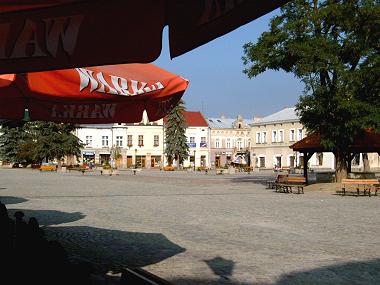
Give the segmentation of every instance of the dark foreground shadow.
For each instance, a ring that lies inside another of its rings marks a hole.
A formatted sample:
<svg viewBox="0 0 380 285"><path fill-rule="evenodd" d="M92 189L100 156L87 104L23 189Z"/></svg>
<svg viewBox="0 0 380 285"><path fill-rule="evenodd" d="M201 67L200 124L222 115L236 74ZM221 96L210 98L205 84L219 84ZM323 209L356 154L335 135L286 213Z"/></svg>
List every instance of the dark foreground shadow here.
<svg viewBox="0 0 380 285"><path fill-rule="evenodd" d="M222 278L218 272L213 271L217 275L215 279L191 279L185 278L171 279L170 282L177 285L215 285L219 284L232 285L354 285L376 285L380 284L380 259L372 259L374 260L344 263L330 266L321 267L306 271L297 271L282 275L277 282L263 283L264 282L247 283L234 281L233 278ZM214 261L212 266L218 268L223 268L223 261ZM217 260L221 258L214 258ZM256 276L252 276L253 279Z"/></svg>
<svg viewBox="0 0 380 285"><path fill-rule="evenodd" d="M275 179L273 178L269 175L263 176L256 176L256 175L254 176L235 177L230 180L230 181L234 183L252 183L257 184L268 185L268 181Z"/></svg>
<svg viewBox="0 0 380 285"><path fill-rule="evenodd" d="M4 204L6 205L15 204L26 202L28 201L27 199L19 197L7 196L0 196L0 201Z"/></svg>
<svg viewBox="0 0 380 285"><path fill-rule="evenodd" d="M52 210L38 210L18 209L9 209L8 212L10 216L13 216L16 211L22 211L25 215L26 219L33 217L38 220L40 226L45 226L56 225L73 222L85 218L85 215L80 212L76 212L70 213L60 211Z"/></svg>
<svg viewBox="0 0 380 285"><path fill-rule="evenodd" d="M58 240L70 253L81 257L100 266L109 271L119 272L124 267L141 267L154 264L185 251L186 249L181 247L167 239L163 234L157 233L125 232L127 231L111 230L82 226L76 227L51 227L45 228L46 234L48 238Z"/></svg>
<svg viewBox="0 0 380 285"><path fill-rule="evenodd" d="M351 262L329 266L321 267L308 271L301 271L293 272L281 276L276 285L302 285L306 284L315 285L344 285L348 284L363 285L376 285L380 284L380 259L372 259L374 260L365 261Z"/></svg>

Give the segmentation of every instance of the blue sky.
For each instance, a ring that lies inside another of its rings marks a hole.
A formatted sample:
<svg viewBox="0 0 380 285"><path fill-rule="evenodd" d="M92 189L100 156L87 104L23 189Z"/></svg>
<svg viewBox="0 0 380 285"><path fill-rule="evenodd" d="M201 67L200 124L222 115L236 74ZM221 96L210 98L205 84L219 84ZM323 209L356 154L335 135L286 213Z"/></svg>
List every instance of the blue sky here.
<svg viewBox="0 0 380 285"><path fill-rule="evenodd" d="M235 117L239 114L248 119L254 116L264 116L294 105L302 93L303 87L302 83L291 74L287 74L281 71L268 71L253 79L249 79L242 71L244 67L241 58L243 54L243 44L250 41L256 42L261 33L267 30L270 18L279 13L279 9L225 35L172 60L170 59L168 43L167 29L164 30L162 55L153 63L169 71L180 75L190 80L190 85L184 96L187 109L193 111L202 111L206 117L219 117L222 113L227 117Z"/></svg>

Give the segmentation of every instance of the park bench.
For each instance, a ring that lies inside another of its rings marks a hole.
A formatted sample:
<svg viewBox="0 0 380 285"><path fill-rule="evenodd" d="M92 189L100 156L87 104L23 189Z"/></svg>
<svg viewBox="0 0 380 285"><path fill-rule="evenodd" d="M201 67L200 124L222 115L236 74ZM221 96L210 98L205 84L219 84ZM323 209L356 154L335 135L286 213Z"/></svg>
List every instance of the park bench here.
<svg viewBox="0 0 380 285"><path fill-rule="evenodd" d="M56 173L57 169L56 165L41 165L39 169L41 171L39 172L46 171L55 171Z"/></svg>
<svg viewBox="0 0 380 285"><path fill-rule="evenodd" d="M305 177L293 176L287 176L284 178L284 182L280 183L280 182L275 184L276 190L276 192L281 190L285 193L293 193L292 189L293 187L297 187L298 193L299 195L302 191L302 194L304 194L304 186L306 186L306 179Z"/></svg>
<svg viewBox="0 0 380 285"><path fill-rule="evenodd" d="M279 174L277 175L275 180L271 180L267 182L268 184L268 189L274 189L276 184L280 183L284 183L285 179L288 175L286 174Z"/></svg>
<svg viewBox="0 0 380 285"><path fill-rule="evenodd" d="M357 197L358 195L359 197L361 189L363 191L363 195L365 196L368 190L368 196L371 197L371 190L375 190L375 196L377 195L377 191L380 190L380 184L379 180L375 178L376 179L342 179L341 184L342 182L343 197L346 193L346 189L351 187L356 188Z"/></svg>

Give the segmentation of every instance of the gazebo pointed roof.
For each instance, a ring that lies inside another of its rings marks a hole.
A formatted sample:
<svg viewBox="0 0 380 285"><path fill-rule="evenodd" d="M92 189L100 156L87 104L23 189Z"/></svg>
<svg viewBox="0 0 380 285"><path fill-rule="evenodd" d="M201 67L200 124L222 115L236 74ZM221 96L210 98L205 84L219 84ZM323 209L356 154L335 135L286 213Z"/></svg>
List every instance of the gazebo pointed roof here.
<svg viewBox="0 0 380 285"><path fill-rule="evenodd" d="M361 132L355 137L354 142L350 145L348 145L348 149L351 153L355 153L374 152L380 153L380 134L375 132L370 129L366 129ZM321 145L321 138L320 133L312 133L303 139L297 142L290 146L294 151L305 152L327 152L334 151L331 149L327 149Z"/></svg>

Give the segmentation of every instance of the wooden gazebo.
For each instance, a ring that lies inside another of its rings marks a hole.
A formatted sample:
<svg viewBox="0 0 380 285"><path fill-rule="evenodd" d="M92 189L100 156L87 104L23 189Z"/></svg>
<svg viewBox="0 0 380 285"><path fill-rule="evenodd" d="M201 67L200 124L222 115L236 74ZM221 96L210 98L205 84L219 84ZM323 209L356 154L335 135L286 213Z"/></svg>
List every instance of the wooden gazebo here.
<svg viewBox="0 0 380 285"><path fill-rule="evenodd" d="M348 154L346 159L348 163L348 172L351 172L351 162L355 154L362 153L372 153L376 152L380 154L380 134L373 131L374 130L367 129L362 132L355 137L353 144L347 146L347 150ZM333 149L327 149L321 145L321 137L319 133L312 133L303 139L297 142L289 147L295 151L303 153L303 157L304 161L303 165L304 171L304 177L306 178L306 182L308 181L307 164L312 155L317 152L333 152Z"/></svg>

